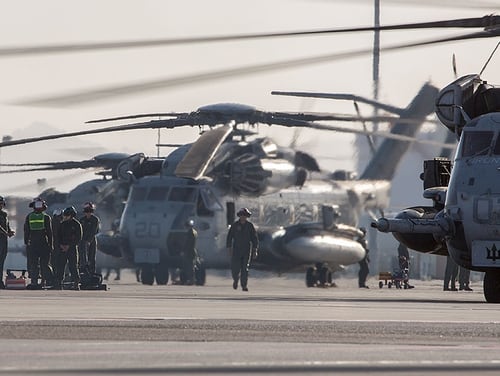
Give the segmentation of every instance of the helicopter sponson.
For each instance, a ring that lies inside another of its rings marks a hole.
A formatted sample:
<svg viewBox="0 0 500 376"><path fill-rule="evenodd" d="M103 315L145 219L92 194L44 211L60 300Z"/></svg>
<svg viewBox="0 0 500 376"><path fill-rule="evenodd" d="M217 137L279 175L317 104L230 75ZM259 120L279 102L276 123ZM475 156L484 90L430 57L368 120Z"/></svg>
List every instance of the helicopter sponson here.
<svg viewBox="0 0 500 376"><path fill-rule="evenodd" d="M411 207L399 213L393 218L381 218L371 223L371 226L382 232L386 233L391 232L398 241L404 244L409 248L424 253L428 253L444 255L448 255L446 244L444 238L454 232L453 222L446 217L442 211L438 211L433 207Z"/></svg>

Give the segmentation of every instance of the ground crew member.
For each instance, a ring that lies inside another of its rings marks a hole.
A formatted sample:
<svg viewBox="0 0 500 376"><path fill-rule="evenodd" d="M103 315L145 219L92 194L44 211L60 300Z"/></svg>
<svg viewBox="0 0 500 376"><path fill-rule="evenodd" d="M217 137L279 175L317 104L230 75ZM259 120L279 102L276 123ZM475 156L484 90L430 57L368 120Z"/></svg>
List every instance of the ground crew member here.
<svg viewBox="0 0 500 376"><path fill-rule="evenodd" d="M443 290L446 291L457 291L456 284L456 280L458 273L459 267L458 265L449 254L447 257L446 267L445 270Z"/></svg>
<svg viewBox="0 0 500 376"><path fill-rule="evenodd" d="M93 274L96 272L96 247L97 245L96 236L100 229L100 219L93 214L95 210L95 205L91 202L86 202L83 206L84 217L83 215L79 221L82 227L83 235L79 250L79 268L81 272L87 271L88 273Z"/></svg>
<svg viewBox="0 0 500 376"><path fill-rule="evenodd" d="M75 217L77 213L74 207L70 206L63 210L63 220L60 225L58 237L61 252L60 252L57 269L58 273L57 277L58 281L58 287L62 286L62 284L64 277L64 272L67 262L70 271L74 289L79 291L79 284L80 278L78 266L78 245L82 239L82 227L79 221Z"/></svg>
<svg viewBox="0 0 500 376"><path fill-rule="evenodd" d="M365 256L359 263L360 268L358 274L358 282L359 288L370 288L366 285L366 281L369 273L369 258L368 254L369 250L367 246L366 235L366 229L362 227L359 229L363 232L363 236L359 237L358 241L362 246L365 251L366 251Z"/></svg>
<svg viewBox="0 0 500 376"><path fill-rule="evenodd" d="M39 274L41 268L42 279L45 283L51 285L54 281L53 272L50 263L50 256L53 250L53 237L51 217L45 213L47 206L45 201L40 198L36 198L30 205L33 209L31 213L27 215L24 225L24 242L26 246L27 252L28 271L31 282L30 288L36 288L41 287L38 283Z"/></svg>
<svg viewBox="0 0 500 376"><path fill-rule="evenodd" d="M58 235L63 216L62 215L62 209L56 209L53 211L52 220L53 244L54 244L53 251L51 255L51 263L54 275L54 276L58 276L57 270L57 266L60 249L59 239Z"/></svg>
<svg viewBox="0 0 500 376"><path fill-rule="evenodd" d="M8 213L4 209L6 205L6 202L3 196L0 196L0 290L5 288L2 278L3 278L3 270L5 261L7 256L8 246L8 238L14 236L15 232L11 230L9 223L8 217Z"/></svg>
<svg viewBox="0 0 500 376"><path fill-rule="evenodd" d="M470 270L461 266L459 272L459 290L462 291L462 290L467 291L473 291L473 290L470 286Z"/></svg>
<svg viewBox="0 0 500 376"><path fill-rule="evenodd" d="M400 271L402 274L406 274L406 278L403 280L405 288L409 289L414 288L414 286L409 284L409 273L410 259L409 252L407 247L401 243L400 243L398 247L398 259L399 263Z"/></svg>
<svg viewBox="0 0 500 376"><path fill-rule="evenodd" d="M227 237L226 245L231 258L231 265L233 281L233 289L237 289L241 273L241 286L243 291L248 291L247 283L248 281L248 273L252 256L255 260L257 256L258 248L258 239L256 231L253 224L248 219L251 215L251 213L246 207L237 212L239 219L231 225Z"/></svg>
<svg viewBox="0 0 500 376"><path fill-rule="evenodd" d="M185 243L183 251L184 265L184 269L186 284L194 284L194 268L196 260L198 256L196 248L196 243L198 234L194 227L194 220L188 220L185 225L187 229Z"/></svg>

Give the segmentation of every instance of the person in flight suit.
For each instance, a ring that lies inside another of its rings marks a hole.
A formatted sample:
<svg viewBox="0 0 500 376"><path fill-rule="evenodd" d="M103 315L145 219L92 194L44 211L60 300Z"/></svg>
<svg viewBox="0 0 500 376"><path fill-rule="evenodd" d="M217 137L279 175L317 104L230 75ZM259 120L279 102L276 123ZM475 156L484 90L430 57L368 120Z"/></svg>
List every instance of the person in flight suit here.
<svg viewBox="0 0 500 376"><path fill-rule="evenodd" d="M252 257L256 259L259 246L257 234L254 226L248 219L251 215L251 213L246 207L237 212L239 219L231 225L227 237L226 243L228 251L231 257L231 266L233 282L233 289L237 289L238 285L238 281L240 278L242 291L248 291L247 282L248 284L248 273Z"/></svg>
<svg viewBox="0 0 500 376"><path fill-rule="evenodd" d="M448 255L445 270L444 280L443 291L457 291L456 285L456 281L459 269L458 265L453 259L450 255Z"/></svg>
<svg viewBox="0 0 500 376"><path fill-rule="evenodd" d="M81 224L83 232L82 239L79 250L79 266L81 273L86 269L91 274L96 273L96 253L97 243L96 236L100 229L100 220L97 216L93 214L95 210L95 205L91 202L86 202L83 206L84 217L83 215L79 221Z"/></svg>
<svg viewBox="0 0 500 376"><path fill-rule="evenodd" d="M196 243L198 234L194 227L194 220L188 220L185 225L187 229L186 234L186 238L183 252L184 264L184 268L185 278L186 284L194 284L194 269L195 263L197 256Z"/></svg>
<svg viewBox="0 0 500 376"><path fill-rule="evenodd" d="M24 241L27 251L28 272L31 280L30 288L34 289L39 287L38 280L41 268L42 279L45 283L51 285L54 281L53 272L50 263L50 257L53 250L53 237L51 217L45 213L47 206L45 201L40 198L35 198L30 205L33 209L31 213L27 215L24 225Z"/></svg>
<svg viewBox="0 0 500 376"><path fill-rule="evenodd" d="M74 207L70 206L63 210L63 220L60 225L58 236L58 241L60 245L60 250L57 268L58 276L57 274L58 287L62 286L62 284L64 277L64 272L67 262L70 271L74 289L79 291L79 284L80 278L78 266L78 245L82 239L82 227L79 221L75 217L77 213Z"/></svg>
<svg viewBox="0 0 500 376"><path fill-rule="evenodd" d="M8 238L14 236L15 232L10 228L8 217L8 213L4 209L6 205L6 202L3 196L0 196L0 289L4 289L5 286L2 280L4 264L7 256L8 246Z"/></svg>
<svg viewBox="0 0 500 376"><path fill-rule="evenodd" d="M366 235L366 230L363 226L359 229L363 232L363 236L359 237L357 241L361 244L363 248L366 252L365 256L359 263L360 268L358 274L358 282L359 288L370 288L366 285L366 281L369 273L369 258L368 254L369 250L367 246Z"/></svg>
<svg viewBox="0 0 500 376"><path fill-rule="evenodd" d="M52 254L51 255L51 263L54 275L54 277L58 275L57 271L57 267L58 259L60 251L59 239L58 235L61 222L63 218L61 209L56 209L53 211L52 220L53 244L54 245Z"/></svg>

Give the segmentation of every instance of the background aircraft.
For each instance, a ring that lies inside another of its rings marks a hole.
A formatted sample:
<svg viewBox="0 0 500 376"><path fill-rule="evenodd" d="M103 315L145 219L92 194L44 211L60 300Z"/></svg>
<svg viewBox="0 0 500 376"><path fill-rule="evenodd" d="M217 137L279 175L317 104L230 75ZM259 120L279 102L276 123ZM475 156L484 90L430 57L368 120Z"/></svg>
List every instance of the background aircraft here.
<svg viewBox="0 0 500 376"><path fill-rule="evenodd" d="M67 7L63 2L53 2L51 6L33 10L37 17L31 19L20 6L16 25L2 24L7 30L18 30L11 38L10 44L27 44L31 42L103 40L159 37L163 35L204 34L209 30L219 34L227 34L228 24L233 32L243 32L331 27L332 22L339 26L351 26L354 12L359 22L368 25L373 21L372 2L327 3L323 2L308 4L307 18L300 3L278 2L257 2L243 12L232 4L221 2L211 3L208 9L193 14L190 3L140 6L140 10L127 3L97 5L100 12L90 11L92 5ZM79 54L61 57L11 58L2 61L5 100L24 97L27 91L35 95L88 87L95 83L115 83L121 80L150 78L153 82L156 76L175 75L234 66L238 63L263 63L288 57L299 57L324 54L330 50L348 50L351 44L371 51L372 35L364 34L307 39L279 40L266 42L258 41L243 45L236 43L222 45L194 46L163 49L156 48L133 52ZM204 103L227 100L254 103L260 108L290 108L289 100L267 98L261 94L275 89L288 90L308 90L352 92L367 96L372 94L366 83L370 81L371 61L362 57L287 71L283 68L277 73L261 74L248 78L239 78L186 88L176 87L175 92L164 91L137 100L133 98L117 103L100 101L74 111L22 109L6 106L1 110L5 121L5 133L38 117L57 125L75 129L86 119L125 112L146 112L165 107L181 109L195 108ZM477 69L477 61L490 50L491 43L474 41L443 45L398 53L383 53L380 69L381 81L380 96L395 104L404 105L419 85L431 76L438 87L451 76L449 60L452 52L457 52L458 61L463 70ZM454 2L450 8L443 2L436 6L384 2L381 11L383 24L407 21L428 20L430 12L436 19L477 16L497 10L495 4L475 1L465 5ZM382 34L382 46L415 38L442 36L442 31L420 30L414 38L410 32ZM421 185L416 174L411 172L415 168L406 168L392 196L401 196ZM134 135L121 137L117 150L133 154L138 137ZM354 165L350 147L345 147L344 154L344 168L352 170ZM315 149L329 151L332 140L324 137L317 139ZM184 143L193 139L195 132L187 129L175 135ZM337 136L335 140L338 147L350 144L351 136ZM148 138L144 145L153 145L157 138L156 132L143 133ZM170 17L166 26L163 14L190 14L190 18ZM39 19L44 19L44 26L36 33L29 33L31 26L35 27ZM2 160L17 161L10 150L3 150ZM323 169L331 169L333 162L329 159L319 160ZM281 140L285 131L274 131L270 128L262 131L272 135L278 132ZM301 138L306 141L316 136L305 130ZM49 144L42 149L44 154L60 145ZM117 6L123 16L119 19L112 17ZM219 17L204 17L215 12L229 22L221 22ZM66 15L50 21L50 14ZM147 14L147 22L141 22L141 14ZM156 152L152 147L144 153L151 155ZM217 56L213 59L200 59L199 56ZM110 35L110 19L115 21ZM71 28L66 28L65 20L70 20ZM285 16L278 19L272 15L279 13ZM434 59L421 59L431 53ZM113 146L115 136L106 142ZM418 67L407 62L419 61ZM326 105L315 103L322 109ZM40 17L45 11L48 17ZM16 14L14 7L9 13ZM27 30L30 36L22 35Z"/></svg>
<svg viewBox="0 0 500 376"><path fill-rule="evenodd" d="M112 255L122 255L130 262L142 267L142 283L153 283L154 277L160 285L168 282L168 269L179 264L176 254L182 248L184 232L183 223L194 218L200 235L200 251L207 267L228 267L229 260L226 254L223 234L234 218L234 206L248 206L256 212L257 224L264 241L260 261L267 268L281 271L313 263L329 265L335 270L364 258L364 250L356 240L362 235L356 228L361 211L386 208L388 204L389 181L393 176L400 158L408 148L387 148L395 142L392 138L384 142L373 164L368 167L361 180L354 180L346 174L335 174L307 180L307 172L321 172L313 157L298 151L279 147L267 137L248 141L252 133L236 127L240 124L267 123L298 127L314 127L324 130L338 129L328 125L305 121L337 119L338 115L304 113L262 112L248 106L229 104L203 106L195 112L162 114L171 118L104 128L4 142L0 146L23 144L84 134L150 128L227 124L205 132L194 144L180 147L165 159L160 176L142 178L124 168L117 167L133 184L120 224L119 232L112 236L102 235L100 250ZM401 111L408 119L398 117L391 133L384 136L395 138L406 147L430 111L437 89L426 84L405 111ZM332 217L328 222L321 209L324 205L338 208L339 221L345 226L334 225ZM329 267L322 267L319 280L323 284L331 280ZM121 120L147 116L147 115L104 119ZM379 163L382 154L389 162ZM309 268L307 285L312 285ZM75 162L66 164L73 168Z"/></svg>

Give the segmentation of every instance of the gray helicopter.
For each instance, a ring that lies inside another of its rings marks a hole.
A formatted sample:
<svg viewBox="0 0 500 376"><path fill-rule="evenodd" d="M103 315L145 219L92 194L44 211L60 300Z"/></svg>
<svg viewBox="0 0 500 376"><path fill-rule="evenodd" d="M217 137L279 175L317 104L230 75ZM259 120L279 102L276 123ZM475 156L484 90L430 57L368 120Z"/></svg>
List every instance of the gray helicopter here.
<svg viewBox="0 0 500 376"><path fill-rule="evenodd" d="M424 183L424 197L432 200L434 205L427 207L415 207L409 208L398 214L394 219L382 218L371 225L383 232L392 232L396 238L410 248L420 252L450 255L460 265L471 270L485 272L483 288L486 301L490 303L500 303L500 229L499 225L500 201L499 183L497 175L500 152L499 129L500 119L500 88L491 85L481 79L479 74L471 74L458 79L440 91L436 104L436 113L441 121L459 140L453 165L448 159L438 158L425 162L422 176Z"/></svg>
<svg viewBox="0 0 500 376"><path fill-rule="evenodd" d="M199 251L203 260L196 278L198 284L204 284L206 267L223 268L228 266L229 259L225 252L224 235L234 218L236 207L245 206L254 211L254 221L259 226L262 248L257 265L263 268L283 271L315 264L316 268L309 267L306 280L308 286L331 283L331 270L339 270L362 259L366 252L357 240L363 234L356 228L360 211L384 209L388 204L389 183L404 147L390 158L392 163L376 164L367 169L365 178L358 180L348 173L322 174L315 159L307 153L281 147L268 138L256 138L249 129L240 128L240 124L276 124L289 127L306 127L332 131L338 128L318 121L340 119L338 114L263 112L250 106L234 104L207 105L191 113L165 113L166 119L21 140L12 140L0 145L5 146L78 135L134 129L207 125L211 127L194 143L179 147L163 160L159 176L137 176L131 171L124 172L131 182L130 190L117 233L99 235L99 250L111 255L124 257L129 263L142 269L142 283L168 283L169 270L178 266L180 250L185 237L184 222L193 218L199 233ZM408 119L394 117L393 133L379 132L390 140L408 143L414 139L407 135L409 122L413 133L417 128L414 123L422 123L432 109L431 102L437 90L427 83L404 114ZM93 121L98 122L151 116L146 114ZM381 154L385 154L387 150L383 145ZM308 178L312 174L318 174L314 179Z"/></svg>
<svg viewBox="0 0 500 376"><path fill-rule="evenodd" d="M477 37L491 37L497 35L498 16L487 16L482 18L455 20L450 21L405 25L398 25L379 27L321 30L237 36L229 36L202 38L191 40L158 41L157 45L177 43L196 42L224 40L261 38L300 35L315 35L321 33L388 30L395 29L429 28L438 27L481 27L486 28L484 32L463 36L414 43L390 47L382 50L392 50ZM183 82L203 81L253 73L327 61L339 58L353 57L371 53L371 49L343 54L334 54L271 64L255 67L244 67L223 72L211 72L193 77L182 77L182 79L170 79L160 85L155 81L153 88L175 86ZM123 127L110 127L93 131L74 132L65 136L55 135L48 137L37 138L36 140L48 139L128 129L169 128L186 125L200 125L195 121L198 113L205 124L211 125L227 123L214 123L209 119L207 109L202 109L197 112L189 114L173 114L174 119L163 120L156 122L133 124ZM113 45L95 46L66 46L62 48L58 46L38 46L34 48L11 49L10 51L2 51L2 55L7 56L36 53L59 52L70 50L81 50L99 48L117 48L130 47L130 44L113 43ZM57 98L47 98L38 100L24 101L31 104L66 103L73 101L78 103L95 98L102 99L106 94L106 90L99 88L98 94L88 91L85 96L79 95L75 97L66 94ZM143 91L148 89L148 85L135 85L135 87L112 88L108 91L113 97L118 93L129 94L135 90ZM301 114L297 117L287 114L287 123L280 125L293 126L301 126L310 119ZM223 142L218 141L218 136L213 139L205 142L209 150L215 149L215 155L208 155L208 160L216 160L218 148L222 148ZM195 156L191 159L198 174L195 178L204 179L203 174L209 170ZM271 117L261 116L259 122L266 123L285 118L282 114L276 113ZM183 151L178 151L170 157L175 161L169 165L183 165ZM304 174L298 170L287 176L288 185L297 176ZM274 189L272 185L256 185L256 191ZM308 124L308 126L323 129L334 129L330 125ZM253 112L240 108L238 112L247 116ZM150 40L143 43L137 43L132 46L151 45ZM188 175L192 173L189 164L184 164ZM179 175L185 179L194 179L191 175L185 176ZM182 173L182 169L175 168L174 172ZM153 272L147 271L148 277L154 276ZM222 184L223 179L219 177L218 184ZM2 145L13 145L16 143L3 143ZM148 178L138 179L139 183ZM284 187L282 180L278 185ZM335 120L330 117L323 120ZM408 136L405 141L411 141ZM317 118L312 120L321 120ZM234 121L239 119L230 119ZM189 120L191 124L185 121Z"/></svg>

